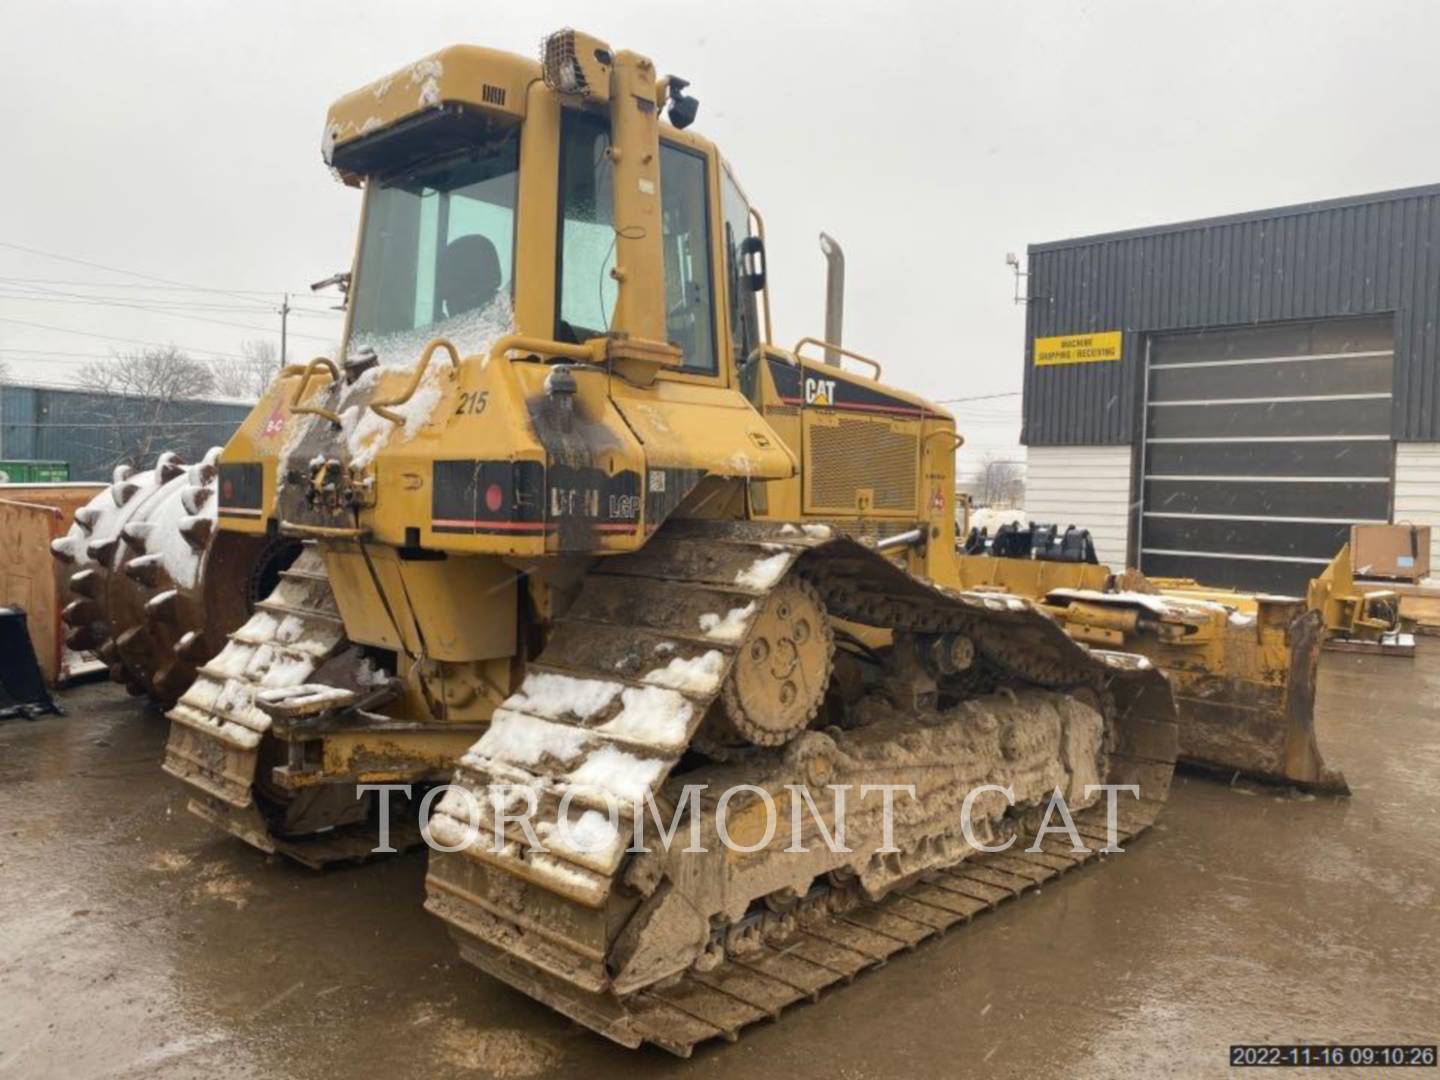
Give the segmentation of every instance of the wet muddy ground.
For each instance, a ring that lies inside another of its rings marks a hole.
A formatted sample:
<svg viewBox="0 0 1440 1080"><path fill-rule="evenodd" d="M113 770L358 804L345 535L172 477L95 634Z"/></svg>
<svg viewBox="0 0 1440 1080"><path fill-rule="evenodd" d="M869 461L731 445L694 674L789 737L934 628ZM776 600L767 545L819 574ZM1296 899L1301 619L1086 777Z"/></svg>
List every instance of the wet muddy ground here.
<svg viewBox="0 0 1440 1080"><path fill-rule="evenodd" d="M1088 1076L1222 1075L1231 1042L1436 1042L1440 1013L1440 642L1428 639L1415 661L1327 653L1321 672L1318 729L1327 758L1344 769L1355 792L1352 800L1318 800L1182 775L1160 826L1112 863L1082 869L770 1024L750 1029L737 1045L711 1044L686 1063L652 1049L634 1054L613 1046L458 962L440 923L421 911L423 855L317 874L217 836L185 812L179 787L160 772L164 718L105 684L66 693L67 717L0 722L0 1077L496 1076L689 1077Z"/></svg>

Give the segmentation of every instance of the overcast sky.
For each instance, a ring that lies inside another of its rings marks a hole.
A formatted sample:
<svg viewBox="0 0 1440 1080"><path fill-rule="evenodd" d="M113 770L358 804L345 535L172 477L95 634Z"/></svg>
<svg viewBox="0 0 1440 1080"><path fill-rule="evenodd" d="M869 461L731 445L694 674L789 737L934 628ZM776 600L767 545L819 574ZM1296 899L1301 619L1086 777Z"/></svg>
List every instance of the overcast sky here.
<svg viewBox="0 0 1440 1080"><path fill-rule="evenodd" d="M823 328L823 262L815 239L822 228L840 238L848 255L847 344L885 361L886 380L939 399L1019 391L1024 321L1003 256L1033 242L1440 180L1435 114L1440 5L1423 2L1223 2L1152 0L812 4L703 2L577 4L452 2L236 3L6 1L0 8L0 100L6 102L0 198L0 350L14 377L64 384L86 359L135 342L171 342L205 356L236 353L245 338L278 337L278 296L289 288L306 309L292 320L292 359L334 342L339 322L304 286L348 265L360 196L331 179L318 154L322 119L333 98L447 44L469 42L533 55L543 34L571 23L691 80L701 106L696 128L718 142L766 219L777 334L783 344ZM954 406L970 442L961 461L1016 443L1019 396ZM196 293L19 250L15 245L219 293ZM81 301L56 292L141 304L146 310Z"/></svg>

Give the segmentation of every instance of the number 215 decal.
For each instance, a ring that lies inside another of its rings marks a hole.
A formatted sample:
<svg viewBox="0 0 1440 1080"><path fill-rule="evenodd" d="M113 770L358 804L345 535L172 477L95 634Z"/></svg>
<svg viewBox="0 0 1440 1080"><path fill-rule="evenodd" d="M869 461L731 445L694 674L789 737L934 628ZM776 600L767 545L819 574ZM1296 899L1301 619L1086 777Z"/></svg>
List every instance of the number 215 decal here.
<svg viewBox="0 0 1440 1080"><path fill-rule="evenodd" d="M461 393L455 416L478 416L484 412L488 401L488 391L483 390L467 391Z"/></svg>

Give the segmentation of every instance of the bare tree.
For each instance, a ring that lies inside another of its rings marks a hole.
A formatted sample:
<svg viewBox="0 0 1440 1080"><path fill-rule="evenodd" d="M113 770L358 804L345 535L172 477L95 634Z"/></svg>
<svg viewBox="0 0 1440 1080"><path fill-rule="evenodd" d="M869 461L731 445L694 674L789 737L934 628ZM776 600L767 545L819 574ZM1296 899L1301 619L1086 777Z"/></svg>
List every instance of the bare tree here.
<svg viewBox="0 0 1440 1080"><path fill-rule="evenodd" d="M1014 506L1024 499L1024 473L1021 465L1016 461L1004 458L992 452L986 455L981 465L979 498L984 506L1006 508Z"/></svg>
<svg viewBox="0 0 1440 1080"><path fill-rule="evenodd" d="M213 374L207 365L190 357L173 345L111 355L108 359L83 365L72 380L82 389L108 394L154 399L166 402L198 398L214 392L215 382Z"/></svg>
<svg viewBox="0 0 1440 1080"><path fill-rule="evenodd" d="M253 339L241 342L239 358L218 359L211 362L211 371L215 380L215 392L223 397L254 401L262 396L274 380L279 370L276 347L271 342L263 339Z"/></svg>
<svg viewBox="0 0 1440 1080"><path fill-rule="evenodd" d="M4 360L0 358L0 384L8 383L9 370L8 363Z"/></svg>
<svg viewBox="0 0 1440 1080"><path fill-rule="evenodd" d="M193 421L177 404L215 393L215 378L208 364L191 358L173 345L115 354L106 360L83 365L72 379L78 388L97 394L92 414L95 425L84 430L100 437L91 448L100 452L109 465L149 466L161 452L187 445L193 432Z"/></svg>

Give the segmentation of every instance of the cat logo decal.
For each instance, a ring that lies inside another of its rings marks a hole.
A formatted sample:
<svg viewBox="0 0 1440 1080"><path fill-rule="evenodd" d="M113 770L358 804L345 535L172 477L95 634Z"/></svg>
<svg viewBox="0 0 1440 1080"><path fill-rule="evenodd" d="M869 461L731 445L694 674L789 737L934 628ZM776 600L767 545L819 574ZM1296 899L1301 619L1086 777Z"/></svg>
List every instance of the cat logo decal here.
<svg viewBox="0 0 1440 1080"><path fill-rule="evenodd" d="M836 380L806 377L804 381L805 400L806 404L814 405L831 406L835 404L835 394Z"/></svg>

